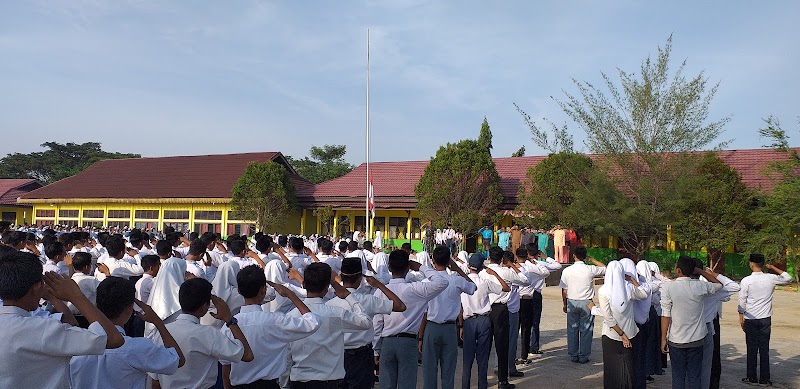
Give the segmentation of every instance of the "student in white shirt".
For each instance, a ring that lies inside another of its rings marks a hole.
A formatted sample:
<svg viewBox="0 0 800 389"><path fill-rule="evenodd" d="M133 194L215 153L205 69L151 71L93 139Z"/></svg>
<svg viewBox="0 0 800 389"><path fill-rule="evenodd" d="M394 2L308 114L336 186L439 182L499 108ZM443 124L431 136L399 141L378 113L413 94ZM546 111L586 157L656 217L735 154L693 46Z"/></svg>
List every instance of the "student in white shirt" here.
<svg viewBox="0 0 800 389"><path fill-rule="evenodd" d="M136 281L135 285L136 295L136 299L140 300L144 302L148 301L153 285L161 264L159 256L155 255L144 255L140 261L142 266L145 271L140 279ZM129 330L131 331L131 336L136 337L144 337L146 322L138 316L134 316L132 326Z"/></svg>
<svg viewBox="0 0 800 389"><path fill-rule="evenodd" d="M249 251L246 246L246 242L239 239L229 239L228 246L229 253L227 261L234 261L238 263L240 269L253 265L256 265L263 268L265 265L258 255L253 255L252 257L248 255ZM257 262L261 260L261 263Z"/></svg>
<svg viewBox="0 0 800 389"><path fill-rule="evenodd" d="M116 348L123 345L124 340L110 320L99 311L83 294L78 286L70 279L51 272L42 275L42 264L34 254L12 251L0 255L0 298L3 302L0 310L0 388L69 388L69 362L71 357L79 355L100 355L107 348ZM75 327L67 326L56 320L32 317L31 312L38 308L40 299L45 295L46 288L50 289L55 299L68 301L78 308L90 323L99 322L100 328L95 332Z"/></svg>
<svg viewBox="0 0 800 389"><path fill-rule="evenodd" d="M70 277L70 271L69 266L66 262L66 252L63 243L57 241L47 245L45 248L45 252L47 259L43 267L43 274L47 272L54 272L66 277Z"/></svg>
<svg viewBox="0 0 800 389"><path fill-rule="evenodd" d="M335 281L335 276L328 265L323 263L311 263L306 269L304 276L304 286L307 292L305 303L312 312L317 315L321 324L318 330L312 336L290 342L290 351L292 363L290 378L290 389L338 389L339 381L345 377L344 360L344 334L368 330L372 325L370 317L366 315L357 299L345 288ZM345 309L330 303L326 304L323 299L328 292L328 287L333 287L338 298L346 300L350 309ZM302 317L301 309L297 308L288 313L288 317Z"/></svg>
<svg viewBox="0 0 800 389"><path fill-rule="evenodd" d="M749 265L753 273L742 280L738 307L740 325L745 333L747 349L747 377L743 379L743 382L766 384L771 386L769 358L769 344L771 327L772 301L775 286L791 282L792 278L788 273L770 264L765 264L765 257L760 254L751 254ZM760 379L757 374L757 360L760 356ZM777 274L766 274L762 271L765 268Z"/></svg>
<svg viewBox="0 0 800 389"><path fill-rule="evenodd" d="M405 304L390 290L382 283L373 277L364 275L366 271L360 259L351 257L343 259L341 277L343 285L360 304L364 313L372 319L376 315L394 312L402 312L406 310ZM372 388L374 384L374 354L372 344L374 337L374 329L371 325L366 331L345 334L344 357L345 378L343 380L342 386L346 385L347 389L365 389ZM382 291L382 296L366 293L361 290L370 288L362 288L363 279L371 287ZM345 300L334 298L327 303L349 310L349 303Z"/></svg>
<svg viewBox="0 0 800 389"><path fill-rule="evenodd" d="M378 315L374 318L376 341L374 347L379 355L381 388L398 389L415 388L417 380L417 344L418 332L427 303L447 288L448 282L446 278L434 269L427 267L421 267L419 263L409 260L409 251L395 250L389 256L389 268L393 277L387 287L403 301L407 308L404 312L393 312L389 315ZM420 271L427 281L407 282L406 277L410 270ZM382 295L381 291L375 294Z"/></svg>
<svg viewBox="0 0 800 389"><path fill-rule="evenodd" d="M567 334L568 354L572 362L585 364L589 362L593 335L594 319L588 306L594 296L594 277L604 275L606 266L592 258L588 258L594 265L587 265L583 262L587 259L587 252L585 247L577 246L573 255L575 262L562 271L560 286L562 290L563 310L567 315Z"/></svg>
<svg viewBox="0 0 800 389"><path fill-rule="evenodd" d="M140 276L144 273L144 269L131 258L126 259L125 244L123 238L117 235L113 235L107 239L105 248L106 248L108 254L108 258L104 263L108 270L109 275L128 279L135 276Z"/></svg>
<svg viewBox="0 0 800 389"><path fill-rule="evenodd" d="M338 274L341 272L342 262L342 257L334 253L333 246L333 242L326 239L322 239L319 243L319 248L321 252L317 257L319 261L327 264L331 267L332 271Z"/></svg>
<svg viewBox="0 0 800 389"><path fill-rule="evenodd" d="M85 252L76 252L73 257L72 264L74 272L71 278L79 287L88 300L94 304L96 300L96 291L99 283L95 277L88 274L91 267L91 255ZM88 328L89 324L83 316L73 304L69 303L68 306L79 324L83 328Z"/></svg>
<svg viewBox="0 0 800 389"><path fill-rule="evenodd" d="M207 253L206 249L207 245L199 239L195 239L190 245L188 253L184 257L187 268L187 272L196 278L202 278L207 280L204 268L205 267L202 263L206 258Z"/></svg>
<svg viewBox="0 0 800 389"><path fill-rule="evenodd" d="M599 307L603 317L602 336L604 376L604 388L634 388L634 374L633 347L631 339L641 336L634 315L633 300L646 300L647 294L644 288L639 285L636 275L625 274L622 263L616 261L611 261L606 268L604 284L599 290Z"/></svg>
<svg viewBox="0 0 800 389"><path fill-rule="evenodd" d="M699 388L701 381L703 346L707 332L707 328L703 319L704 297L721 290L723 286L713 273L704 269L697 268L693 259L685 256L680 256L676 264L675 272L677 276L676 280L661 286L662 324L661 341L662 352L670 354L672 373L672 388ZM705 282L690 278L692 274L700 274L710 282Z"/></svg>
<svg viewBox="0 0 800 389"><path fill-rule="evenodd" d="M493 247L489 250L491 262L488 267L492 269L502 277L511 287L511 291L498 294L490 294L491 308L490 314L497 358L499 389L513 389L514 385L508 382L509 373L513 371L510 366L513 361L509 356L510 352L509 342L510 338L509 305L513 295L514 285L521 286L529 285L529 280L518 265L513 261L513 254L510 255L511 260L506 259L504 251L498 247Z"/></svg>
<svg viewBox="0 0 800 389"><path fill-rule="evenodd" d="M427 388L433 388L438 387L439 368L441 365L441 388L446 389L453 388L455 383L455 374L458 352L458 344L456 323L460 312L461 294L473 295L477 288L475 284L454 262L451 258L449 247L439 246L434 249L433 256L433 266L440 274L448 280L447 288L427 303L427 311L423 318L420 328L419 342L422 352L423 385ZM453 273L447 274L448 266Z"/></svg>
<svg viewBox="0 0 800 389"><path fill-rule="evenodd" d="M227 261L222 263L212 284L212 294L225 301L229 309L234 316L240 312L240 308L245 304L244 298L239 292L237 285L237 275L240 271L237 261ZM223 327L224 323L214 318L210 312L201 318L200 323L204 325L212 325L219 329ZM252 267L258 271L263 273L259 266L248 266Z"/></svg>
<svg viewBox="0 0 800 389"><path fill-rule="evenodd" d="M135 288L132 282L119 277L108 277L98 286L97 306L114 324L118 332L123 335L125 342L120 348L105 351L103 355L81 356L73 357L70 363L70 380L73 388L112 387L144 389L147 381L147 373L172 374L184 363L184 357L179 347L163 323L151 308L134 297ZM153 323L159 331L164 346L154 344L150 339L127 337L123 327L134 312L133 305L138 305L142 312L135 312L138 318ZM89 329L94 331L99 325L95 322Z"/></svg>
<svg viewBox="0 0 800 389"><path fill-rule="evenodd" d="M289 239L289 244L290 248L289 252L286 256L290 259L293 268L297 270L303 276L306 267L313 262L311 258L305 253L305 247L301 238L293 237Z"/></svg>
<svg viewBox="0 0 800 389"><path fill-rule="evenodd" d="M302 313L301 318L292 318L280 313L264 312L261 307L261 303L266 297L268 286L263 272L256 267L250 266L239 272L236 277L239 290L244 301L241 312L235 315L239 325L248 340L254 353L253 362L232 364L223 360L223 381L227 387L238 388L279 388L278 379L287 370L288 346L289 342L307 337L316 331L320 325L318 317L309 311L300 299L286 288L279 285L273 285L276 291L283 294L295 304ZM232 331L223 328L223 332L232 339ZM234 262L229 264L235 266Z"/></svg>
<svg viewBox="0 0 800 389"><path fill-rule="evenodd" d="M522 349L520 355L524 363L530 363L529 354L542 354L540 347L540 326L543 303L542 290L545 284L545 280L551 272L560 270L563 266L551 258L547 257L545 253L539 250L537 245L529 244L524 247L517 248L523 250L528 259L523 263L523 268L531 281L531 285L520 288L520 324L522 335ZM524 253L519 251L518 256Z"/></svg>
<svg viewBox="0 0 800 389"><path fill-rule="evenodd" d="M483 272L485 259L481 253L475 253L467 260L470 271L469 277L476 285L476 291L473 295L461 294L461 301L462 311L460 321L462 329L460 331L463 343L462 389L469 389L473 362L477 362L478 372L478 389L487 389L488 363L492 338L492 325L489 315L491 310L490 293L498 295L504 292L510 292L511 288L493 269L486 268ZM492 282L491 277L497 282Z"/></svg>
<svg viewBox="0 0 800 389"><path fill-rule="evenodd" d="M219 360L234 362L251 362L254 357L248 342L234 317L223 300L211 294L212 286L207 280L200 278L187 280L180 286L179 297L182 312L175 321L165 325L185 355L186 363L171 375L158 374L158 381L163 389L181 389L188 388L197 389L210 388L217 380L217 364ZM212 326L202 326L198 320L208 312L212 301L217 311L212 316L225 322L232 334L232 340Z"/></svg>

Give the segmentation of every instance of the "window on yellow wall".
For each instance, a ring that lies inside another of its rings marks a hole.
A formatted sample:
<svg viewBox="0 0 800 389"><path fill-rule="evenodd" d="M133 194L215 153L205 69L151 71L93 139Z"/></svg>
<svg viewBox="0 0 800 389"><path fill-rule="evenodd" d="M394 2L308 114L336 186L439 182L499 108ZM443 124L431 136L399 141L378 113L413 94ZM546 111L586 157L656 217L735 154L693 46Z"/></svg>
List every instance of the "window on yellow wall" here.
<svg viewBox="0 0 800 389"><path fill-rule="evenodd" d="M16 221L17 212L16 214L16 212L2 212L2 221L7 221L12 223L13 225Z"/></svg>
<svg viewBox="0 0 800 389"><path fill-rule="evenodd" d="M62 218L78 218L79 214L79 210L59 210L59 217Z"/></svg>
<svg viewBox="0 0 800 389"><path fill-rule="evenodd" d="M136 219L148 219L157 220L159 217L159 211L157 210L136 210L134 214Z"/></svg>
<svg viewBox="0 0 800 389"><path fill-rule="evenodd" d="M104 211L102 210L83 210L83 218L103 218L104 216Z"/></svg>
<svg viewBox="0 0 800 389"><path fill-rule="evenodd" d="M164 219L180 220L184 220L189 219L189 211L187 210L165 210L164 213Z"/></svg>
<svg viewBox="0 0 800 389"><path fill-rule="evenodd" d="M36 212L36 217L39 218L51 218L55 217L55 210L53 209L37 209Z"/></svg>
<svg viewBox="0 0 800 389"><path fill-rule="evenodd" d="M202 220L221 220L222 218L222 211L213 211L197 210L199 211L195 211L195 219Z"/></svg>
<svg viewBox="0 0 800 389"><path fill-rule="evenodd" d="M108 218L111 219L129 219L130 217L130 210L109 210L108 213Z"/></svg>

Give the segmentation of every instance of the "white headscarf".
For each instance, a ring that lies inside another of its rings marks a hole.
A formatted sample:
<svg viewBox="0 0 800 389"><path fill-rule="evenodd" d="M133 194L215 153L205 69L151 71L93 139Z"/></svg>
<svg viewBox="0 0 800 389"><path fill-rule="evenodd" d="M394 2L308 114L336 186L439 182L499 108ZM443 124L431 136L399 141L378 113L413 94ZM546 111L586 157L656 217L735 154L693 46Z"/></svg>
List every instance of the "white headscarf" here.
<svg viewBox="0 0 800 389"><path fill-rule="evenodd" d="M655 272L655 274L660 274L660 269L657 263L653 262L648 262L648 266L651 271L651 272Z"/></svg>
<svg viewBox="0 0 800 389"><path fill-rule="evenodd" d="M219 266L217 273L212 283L212 293L226 302L232 313L238 311L244 303L244 298L239 294L237 286L237 275L239 271L239 264L235 261L226 261Z"/></svg>
<svg viewBox="0 0 800 389"><path fill-rule="evenodd" d="M619 312L625 311L630 300L630 293L624 275L624 270L622 264L618 261L612 261L607 264L603 286L599 289L599 293L607 297L610 297L611 303L611 308Z"/></svg>
<svg viewBox="0 0 800 389"><path fill-rule="evenodd" d="M429 267L433 267L430 257L430 255L424 250L416 254L416 261L425 266Z"/></svg>
<svg viewBox="0 0 800 389"><path fill-rule="evenodd" d="M636 266L633 261L629 258L623 258L619 260L619 262L622 266L625 274L630 276L633 278L638 278L637 274L638 274Z"/></svg>
<svg viewBox="0 0 800 389"><path fill-rule="evenodd" d="M457 257L465 263L469 262L468 261L468 253L465 251L460 251L457 256Z"/></svg>
<svg viewBox="0 0 800 389"><path fill-rule="evenodd" d="M641 275L646 283L651 283L653 278L652 271L650 265L647 261L641 260L636 264L636 268L639 275Z"/></svg>
<svg viewBox="0 0 800 389"><path fill-rule="evenodd" d="M179 299L179 289L185 279L186 267L186 263L184 259L172 257L168 259L162 264L156 277L147 303L162 320L166 319L177 312L181 310ZM145 335L152 340L154 335L157 331L151 323L146 323Z"/></svg>

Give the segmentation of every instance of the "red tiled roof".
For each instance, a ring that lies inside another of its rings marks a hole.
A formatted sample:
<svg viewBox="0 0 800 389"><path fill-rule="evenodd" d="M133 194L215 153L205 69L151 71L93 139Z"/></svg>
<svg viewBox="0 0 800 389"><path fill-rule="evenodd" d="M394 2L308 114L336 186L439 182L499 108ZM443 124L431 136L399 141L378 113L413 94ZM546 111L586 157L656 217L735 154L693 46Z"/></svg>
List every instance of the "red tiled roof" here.
<svg viewBox="0 0 800 389"><path fill-rule="evenodd" d="M42 187L42 184L38 181L34 179L0 179L0 205L8 205L17 206L17 198L35 189Z"/></svg>
<svg viewBox="0 0 800 389"><path fill-rule="evenodd" d="M69 177L22 196L23 199L47 199L162 198L231 198L231 189L249 162L274 161L289 166L282 154L277 152L235 154L122 159L99 161L77 175ZM300 177L289 167L292 178L298 191L305 190L314 185Z"/></svg>
<svg viewBox="0 0 800 389"><path fill-rule="evenodd" d="M400 162L378 162L370 163L370 169L373 179L376 208L402 208L407 209L415 207L414 189L429 161L402 161ZM361 164L345 176L322 183L304 191L297 190L301 206L314 207L330 205L342 208L362 208L365 203L365 187L366 165ZM789 159L787 154L771 149L751 149L747 150L728 150L717 152L721 159L739 172L745 185L750 189L761 190L769 190L773 184L769 175L764 173L771 163ZM529 156L521 157L493 158L500 178L500 185L504 198L502 209L513 209L517 204L517 197L520 185L524 180L528 170L546 158L546 156ZM600 155L588 155L595 160Z"/></svg>

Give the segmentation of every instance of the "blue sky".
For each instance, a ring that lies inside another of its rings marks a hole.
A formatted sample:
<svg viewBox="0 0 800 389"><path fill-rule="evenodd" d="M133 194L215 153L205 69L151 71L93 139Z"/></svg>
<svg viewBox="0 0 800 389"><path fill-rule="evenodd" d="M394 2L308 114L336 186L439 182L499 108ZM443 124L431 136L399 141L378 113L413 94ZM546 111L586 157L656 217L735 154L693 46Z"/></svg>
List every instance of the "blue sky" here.
<svg viewBox="0 0 800 389"><path fill-rule="evenodd" d="M575 91L570 78L599 83L602 71L613 73L616 67L635 72L643 59L674 34L674 61L687 59L690 74L705 70L711 81L722 83L712 106L712 118L732 117L721 140L731 140L731 148L754 148L766 143L756 136L762 117L775 113L791 133L799 134L800 43L800 2L610 1L332 1L123 1L75 0L67 1L0 1L0 154L36 151L44 141L102 142L104 149L153 156L275 151L303 157L311 145L348 144L348 160L357 164L364 160L365 70L366 29L372 31L372 161L428 159L442 143L477 136L482 118L487 117L494 133L494 156L507 156L524 144L528 155L545 153L531 142L530 134L512 103L516 102L535 118L545 117L571 126L582 149L580 130L566 119L549 96L563 97L562 90Z"/></svg>

